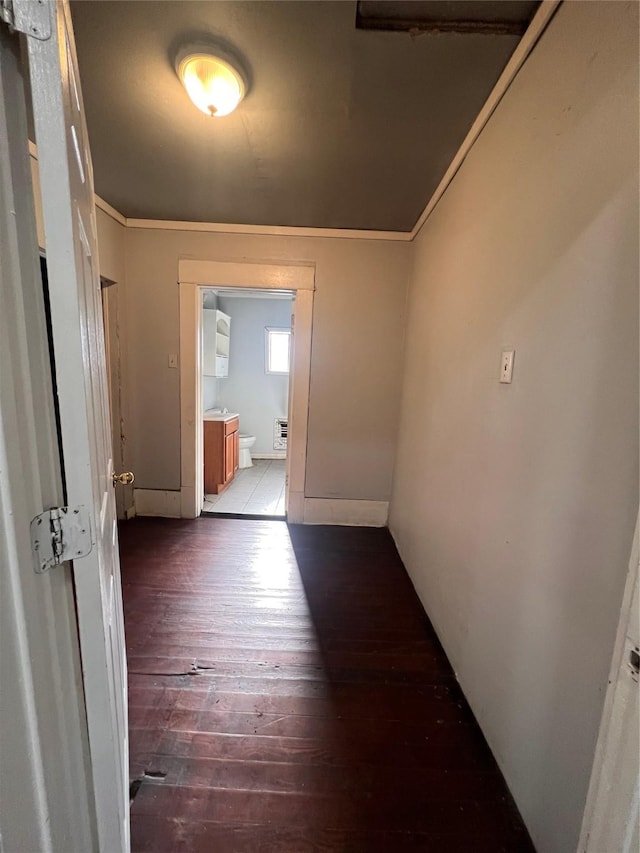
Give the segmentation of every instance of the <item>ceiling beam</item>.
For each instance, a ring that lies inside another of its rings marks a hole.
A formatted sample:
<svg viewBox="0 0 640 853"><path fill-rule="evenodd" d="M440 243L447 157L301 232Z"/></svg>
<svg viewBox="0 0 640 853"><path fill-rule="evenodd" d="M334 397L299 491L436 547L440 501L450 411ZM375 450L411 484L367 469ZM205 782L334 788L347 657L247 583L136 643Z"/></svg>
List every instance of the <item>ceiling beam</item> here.
<svg viewBox="0 0 640 853"><path fill-rule="evenodd" d="M438 34L444 33L522 36L528 27L528 22L500 20L496 21L460 20L436 20L401 18L370 17L361 15L358 10L356 21L356 28L363 30L398 32Z"/></svg>
<svg viewBox="0 0 640 853"><path fill-rule="evenodd" d="M517 46L472 126L424 210L411 231L411 240L415 239L445 193L484 128L498 106L561 4L565 0L542 0L525 34Z"/></svg>

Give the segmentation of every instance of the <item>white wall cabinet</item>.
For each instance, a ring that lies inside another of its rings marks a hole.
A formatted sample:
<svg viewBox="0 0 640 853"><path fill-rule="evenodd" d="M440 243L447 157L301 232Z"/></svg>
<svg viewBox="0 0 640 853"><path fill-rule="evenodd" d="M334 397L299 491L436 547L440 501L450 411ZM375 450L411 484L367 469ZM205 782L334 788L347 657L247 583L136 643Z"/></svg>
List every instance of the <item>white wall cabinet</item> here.
<svg viewBox="0 0 640 853"><path fill-rule="evenodd" d="M228 376L231 317L221 311L216 309L203 309L203 375L220 378Z"/></svg>

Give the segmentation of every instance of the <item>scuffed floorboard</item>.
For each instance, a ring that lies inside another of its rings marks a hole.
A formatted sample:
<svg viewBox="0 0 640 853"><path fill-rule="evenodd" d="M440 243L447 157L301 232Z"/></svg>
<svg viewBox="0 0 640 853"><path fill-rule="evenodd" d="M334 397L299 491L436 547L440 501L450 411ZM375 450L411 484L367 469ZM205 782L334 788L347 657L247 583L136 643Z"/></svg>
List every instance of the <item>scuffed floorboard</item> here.
<svg viewBox="0 0 640 853"><path fill-rule="evenodd" d="M203 853L305 853L313 851L468 853L531 853L533 848L505 785L386 530L325 527L289 527L283 522L204 518L193 521L137 519L120 528L129 674L131 777L137 790L131 809L132 851Z"/></svg>

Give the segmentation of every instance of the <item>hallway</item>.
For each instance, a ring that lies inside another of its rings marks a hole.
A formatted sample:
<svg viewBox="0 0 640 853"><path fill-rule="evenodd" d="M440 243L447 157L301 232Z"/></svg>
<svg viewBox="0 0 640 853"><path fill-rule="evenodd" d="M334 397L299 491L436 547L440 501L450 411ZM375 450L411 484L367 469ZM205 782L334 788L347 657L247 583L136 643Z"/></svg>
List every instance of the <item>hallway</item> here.
<svg viewBox="0 0 640 853"><path fill-rule="evenodd" d="M193 521L137 518L121 527L122 572L129 671L131 780L139 780L131 811L132 851L188 851L192 853L300 853L314 851L469 853L515 853L533 850L503 781L385 528L288 527L284 522L203 518Z"/></svg>

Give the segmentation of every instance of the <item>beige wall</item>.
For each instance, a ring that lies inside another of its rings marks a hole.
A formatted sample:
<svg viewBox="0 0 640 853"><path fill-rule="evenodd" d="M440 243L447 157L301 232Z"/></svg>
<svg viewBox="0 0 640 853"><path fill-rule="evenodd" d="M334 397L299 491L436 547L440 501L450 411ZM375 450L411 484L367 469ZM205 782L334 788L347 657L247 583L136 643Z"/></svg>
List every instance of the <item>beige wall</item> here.
<svg viewBox="0 0 640 853"><path fill-rule="evenodd" d="M631 546L638 501L638 47L638 13L636 3L564 3L417 240L410 293L404 390L390 521L400 552L541 853L567 853L576 849ZM497 383L501 348L516 348L513 385Z"/></svg>
<svg viewBox="0 0 640 853"><path fill-rule="evenodd" d="M127 463L136 473L136 486L147 489L180 489L180 430L179 371L168 367L168 354L179 352L178 258L315 263L316 287L314 306L306 490L306 496L384 501L389 499L399 411L400 378L410 244L402 242L219 234L214 233L127 228L126 239L127 372L129 417L126 427Z"/></svg>

